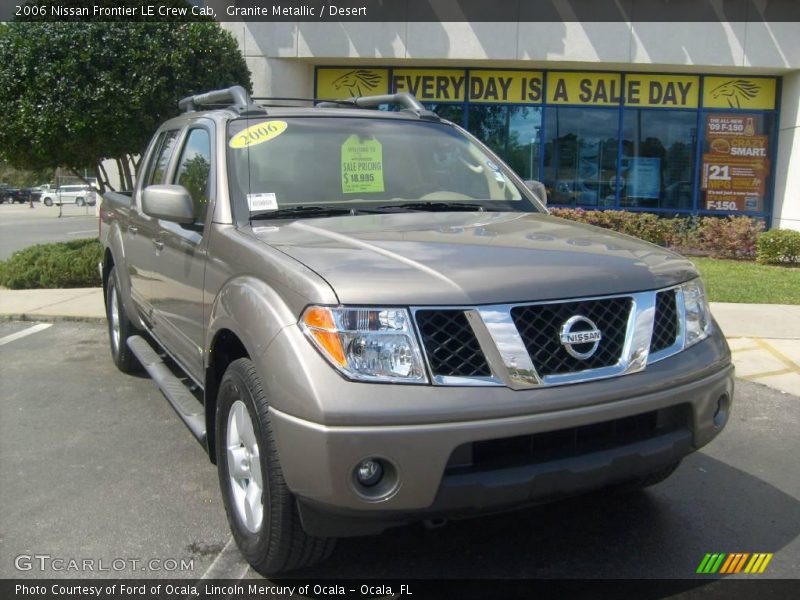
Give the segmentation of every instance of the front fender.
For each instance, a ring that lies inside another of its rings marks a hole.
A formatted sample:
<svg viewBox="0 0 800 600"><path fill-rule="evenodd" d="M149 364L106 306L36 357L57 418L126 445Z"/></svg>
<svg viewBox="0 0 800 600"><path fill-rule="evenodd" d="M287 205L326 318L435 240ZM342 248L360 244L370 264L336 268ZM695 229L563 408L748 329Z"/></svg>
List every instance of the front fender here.
<svg viewBox="0 0 800 600"><path fill-rule="evenodd" d="M297 322L297 317L276 290L264 282L252 276L238 276L228 281L219 292L211 305L205 351L205 367L208 368L213 344L220 330L229 330L237 336L244 346L252 360L257 363L264 354L270 343L283 328Z"/></svg>

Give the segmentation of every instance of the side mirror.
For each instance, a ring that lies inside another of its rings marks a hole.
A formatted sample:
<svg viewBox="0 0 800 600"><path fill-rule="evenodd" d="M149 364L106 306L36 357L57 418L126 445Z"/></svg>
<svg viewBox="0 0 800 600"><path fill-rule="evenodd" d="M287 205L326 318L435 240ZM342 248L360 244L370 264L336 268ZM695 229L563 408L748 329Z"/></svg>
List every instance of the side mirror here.
<svg viewBox="0 0 800 600"><path fill-rule="evenodd" d="M545 185L541 182L537 180L525 180L524 182L528 189L532 191L535 196L546 206L547 204L547 193Z"/></svg>
<svg viewBox="0 0 800 600"><path fill-rule="evenodd" d="M187 189L179 185L152 185L144 189L142 200L142 207L145 214L156 218L183 224L191 224L195 221L193 201Z"/></svg>

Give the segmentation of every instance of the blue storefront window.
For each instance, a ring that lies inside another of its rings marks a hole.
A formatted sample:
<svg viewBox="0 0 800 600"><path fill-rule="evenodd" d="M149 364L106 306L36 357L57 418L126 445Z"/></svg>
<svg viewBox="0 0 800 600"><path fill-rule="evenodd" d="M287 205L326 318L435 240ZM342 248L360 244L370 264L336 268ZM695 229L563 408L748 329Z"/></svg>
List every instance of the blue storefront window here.
<svg viewBox="0 0 800 600"><path fill-rule="evenodd" d="M316 68L315 90L321 97L336 98L347 92L341 87L357 75L364 77L367 92L375 94L414 90L429 109L469 130L502 158L524 179L538 179L546 185L551 205L601 209L617 209L674 214L740 214L769 219L771 215L781 81L777 78L761 76L631 73L604 71L562 71L533 68L503 69L438 67L324 67Z"/></svg>

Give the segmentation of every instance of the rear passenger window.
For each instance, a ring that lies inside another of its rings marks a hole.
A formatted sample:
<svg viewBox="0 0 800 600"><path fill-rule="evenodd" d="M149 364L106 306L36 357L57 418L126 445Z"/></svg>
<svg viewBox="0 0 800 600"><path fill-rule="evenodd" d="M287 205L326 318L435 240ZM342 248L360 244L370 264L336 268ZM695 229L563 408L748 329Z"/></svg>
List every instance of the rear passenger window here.
<svg viewBox="0 0 800 600"><path fill-rule="evenodd" d="M211 167L210 144L209 132L205 129L197 128L190 130L186 140L175 177L174 183L181 185L187 189L193 201L196 221L204 222L209 199L209 179Z"/></svg>
<svg viewBox="0 0 800 600"><path fill-rule="evenodd" d="M146 186L150 185L163 183L166 171L177 137L179 130L172 130L165 133L158 149L153 167L150 174L145 183Z"/></svg>

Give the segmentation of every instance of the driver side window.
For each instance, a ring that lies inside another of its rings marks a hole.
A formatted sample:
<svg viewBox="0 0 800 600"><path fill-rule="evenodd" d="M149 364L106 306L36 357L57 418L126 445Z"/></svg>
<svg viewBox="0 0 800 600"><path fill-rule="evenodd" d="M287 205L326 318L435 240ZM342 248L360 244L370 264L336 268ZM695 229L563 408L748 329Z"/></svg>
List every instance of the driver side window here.
<svg viewBox="0 0 800 600"><path fill-rule="evenodd" d="M209 201L209 182L211 170L210 138L208 130L201 128L196 128L189 131L180 159L173 183L183 186L188 190L193 202L196 221L204 224Z"/></svg>
<svg viewBox="0 0 800 600"><path fill-rule="evenodd" d="M180 130L171 130L162 134L158 148L151 163L150 170L145 180L144 187L151 185L163 183L167 168L179 131Z"/></svg>

